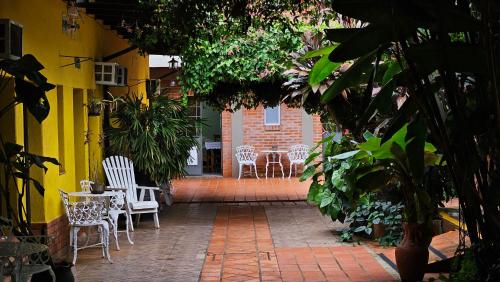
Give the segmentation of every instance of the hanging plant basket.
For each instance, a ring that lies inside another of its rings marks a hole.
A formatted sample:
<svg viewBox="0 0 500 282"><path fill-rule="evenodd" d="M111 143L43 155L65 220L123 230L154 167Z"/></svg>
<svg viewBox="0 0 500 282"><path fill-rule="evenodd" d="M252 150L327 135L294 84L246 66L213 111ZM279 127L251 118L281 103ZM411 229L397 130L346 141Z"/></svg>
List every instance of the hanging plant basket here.
<svg viewBox="0 0 500 282"><path fill-rule="evenodd" d="M103 108L101 103L97 102L91 102L88 106L88 115L91 116L100 116Z"/></svg>

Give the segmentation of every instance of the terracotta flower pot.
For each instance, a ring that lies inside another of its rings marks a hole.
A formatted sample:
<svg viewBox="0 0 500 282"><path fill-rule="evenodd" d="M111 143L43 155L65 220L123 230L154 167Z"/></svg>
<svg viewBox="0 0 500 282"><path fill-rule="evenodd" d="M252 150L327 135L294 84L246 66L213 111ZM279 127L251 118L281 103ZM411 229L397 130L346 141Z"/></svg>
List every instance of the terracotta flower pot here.
<svg viewBox="0 0 500 282"><path fill-rule="evenodd" d="M432 238L427 226L415 223L403 223L403 228L404 234L401 242L395 251L396 262L402 282L410 282L421 281L425 273L425 268L428 263L429 253L428 248Z"/></svg>
<svg viewBox="0 0 500 282"><path fill-rule="evenodd" d="M385 235L385 225L382 223L378 223L380 224L373 224L373 236L376 240L377 239Z"/></svg>

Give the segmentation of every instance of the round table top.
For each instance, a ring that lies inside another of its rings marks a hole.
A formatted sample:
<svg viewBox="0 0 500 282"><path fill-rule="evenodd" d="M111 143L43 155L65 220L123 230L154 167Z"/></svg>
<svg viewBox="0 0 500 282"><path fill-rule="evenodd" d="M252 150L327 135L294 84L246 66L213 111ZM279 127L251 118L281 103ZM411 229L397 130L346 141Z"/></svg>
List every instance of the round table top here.
<svg viewBox="0 0 500 282"><path fill-rule="evenodd" d="M36 243L22 242L8 242L0 241L0 257L10 257L25 256L29 255L43 252L48 250L48 246L43 244Z"/></svg>
<svg viewBox="0 0 500 282"><path fill-rule="evenodd" d="M284 150L275 150L269 149L271 150L263 150L260 152L267 153L285 153L289 151Z"/></svg>
<svg viewBox="0 0 500 282"><path fill-rule="evenodd" d="M88 191L81 191L77 192L69 192L68 195L78 197L111 197L116 196L120 194L120 192L114 191L104 191L104 193L98 194L94 194Z"/></svg>

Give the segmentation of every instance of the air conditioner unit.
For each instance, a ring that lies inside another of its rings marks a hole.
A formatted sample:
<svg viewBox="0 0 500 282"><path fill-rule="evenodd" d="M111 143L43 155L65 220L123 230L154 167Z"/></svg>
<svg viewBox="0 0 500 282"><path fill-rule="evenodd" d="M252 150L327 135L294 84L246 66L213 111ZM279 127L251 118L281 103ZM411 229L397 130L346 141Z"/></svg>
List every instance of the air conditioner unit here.
<svg viewBox="0 0 500 282"><path fill-rule="evenodd" d="M18 59L22 57L22 36L23 26L9 19L0 19L0 58L9 59Z"/></svg>
<svg viewBox="0 0 500 282"><path fill-rule="evenodd" d="M106 85L113 86L127 86L127 68L119 65L120 64L115 63L99 62L95 62L95 78L96 84Z"/></svg>

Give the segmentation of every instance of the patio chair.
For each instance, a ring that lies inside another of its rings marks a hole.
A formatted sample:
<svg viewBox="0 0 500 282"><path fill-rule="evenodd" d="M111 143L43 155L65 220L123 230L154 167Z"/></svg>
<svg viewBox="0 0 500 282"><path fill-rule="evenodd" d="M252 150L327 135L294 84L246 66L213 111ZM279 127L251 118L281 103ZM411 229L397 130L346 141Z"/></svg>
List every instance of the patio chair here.
<svg viewBox="0 0 500 282"><path fill-rule="evenodd" d="M235 155L239 165L239 175L238 180L240 179L242 174L244 164L250 166L250 175L252 172L252 166L254 167L255 171L256 178L259 179L257 172L256 163L257 158L258 154L255 151L254 147L249 145L242 145L244 146L239 146L235 149L237 153Z"/></svg>
<svg viewBox="0 0 500 282"><path fill-rule="evenodd" d="M50 257L49 253L48 248L41 252L34 252L27 256L23 259L22 264L20 268L20 277L16 277L16 281L30 281L32 276L36 274L48 271L53 282L57 280L54 272L51 266L49 265L50 261ZM16 236L20 243L19 246L19 250L21 250L35 246L40 245L47 245L49 240L49 236L37 235L32 236ZM19 254L18 257L22 257Z"/></svg>
<svg viewBox="0 0 500 282"><path fill-rule="evenodd" d="M129 225L129 218L125 209L124 210L125 202L125 193L118 189L117 194L109 199L108 209L104 209L103 218L107 220L111 226L115 240L116 248L118 250L120 250L118 239L118 232L122 232L125 231L127 235L127 238L130 244L134 244L130 237L128 225ZM91 192L91 186L95 182L88 180L81 180L80 183L82 191ZM118 231L118 219L121 214L125 215L126 223L126 229L122 231ZM96 200L98 199L104 202L105 198L97 198L97 199L88 196L87 200Z"/></svg>
<svg viewBox="0 0 500 282"><path fill-rule="evenodd" d="M82 249L88 247L78 248L77 244L78 240L78 232L81 227L98 227L100 235L100 242L92 246L102 245L102 255L107 258L109 262L112 262L109 253L109 224L103 217L104 205L102 202L94 201L70 202L68 195L65 191L59 190L61 198L63 202L70 226L70 245L72 248L74 253L73 258L73 264L76 265L77 253L78 249Z"/></svg>
<svg viewBox="0 0 500 282"><path fill-rule="evenodd" d="M136 184L133 164L131 160L122 156L112 156L107 158L102 162L107 179L108 180L110 189L126 190L126 199L127 203L126 208L130 223L129 226L131 231L135 231L134 230L131 214L137 214L137 219L136 224L138 225L140 219L140 215L146 213L152 213L154 218L154 223L156 228L160 228L158 216L158 203L155 199L154 191L159 190L159 187L140 186ZM145 200L145 192L149 190L149 200ZM140 190L139 197L136 193Z"/></svg>
<svg viewBox="0 0 500 282"><path fill-rule="evenodd" d="M295 145L291 145L290 150L287 154L290 162L290 169L289 178L291 178L293 167L295 164L295 175L297 175L297 165L301 165L300 164L304 165L305 163L306 158L307 160L309 150L309 146L302 144L299 144Z"/></svg>

